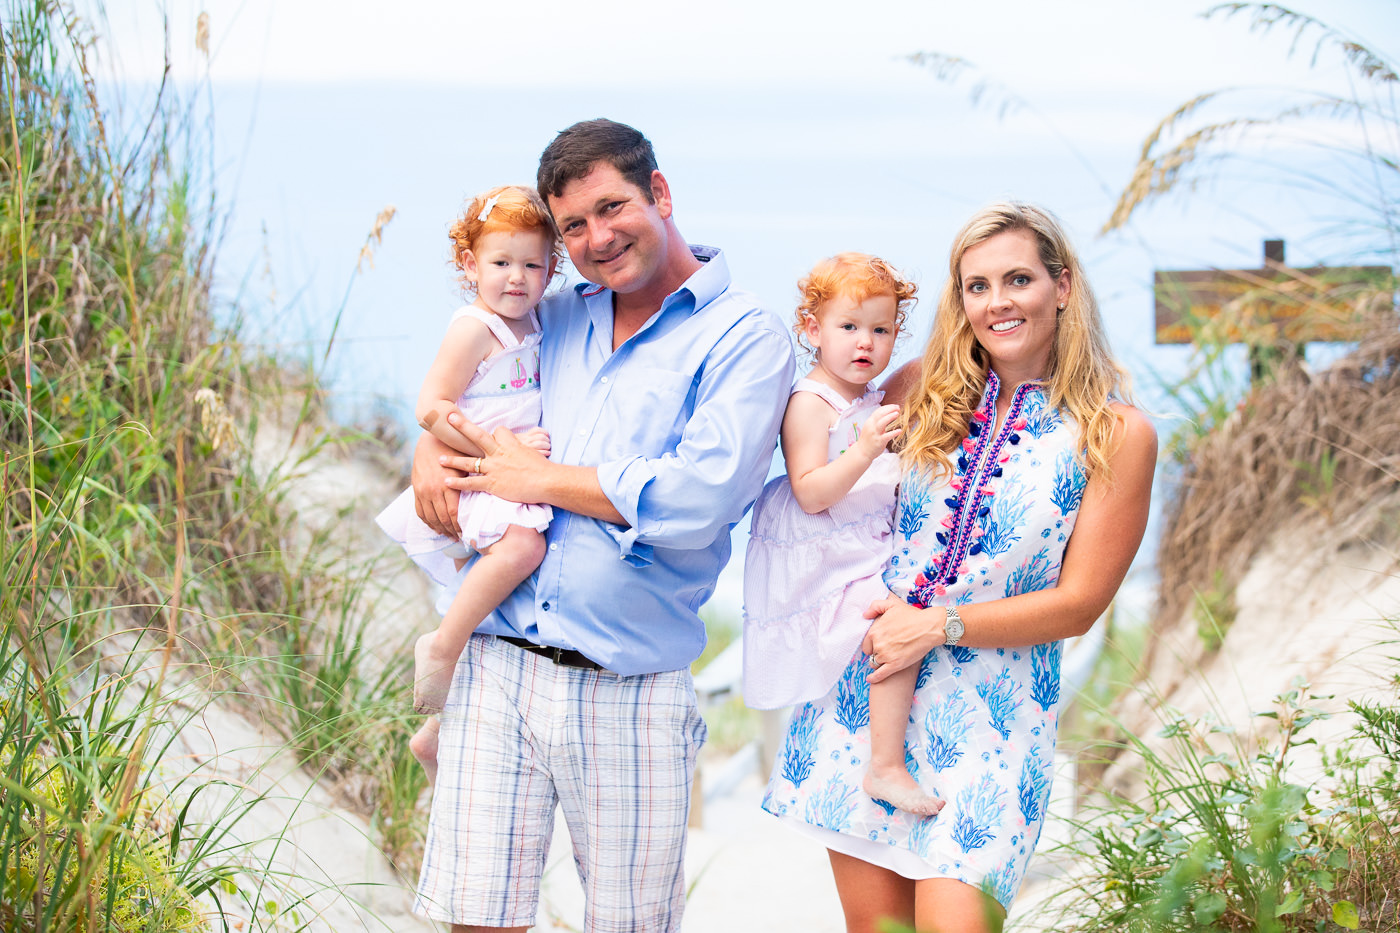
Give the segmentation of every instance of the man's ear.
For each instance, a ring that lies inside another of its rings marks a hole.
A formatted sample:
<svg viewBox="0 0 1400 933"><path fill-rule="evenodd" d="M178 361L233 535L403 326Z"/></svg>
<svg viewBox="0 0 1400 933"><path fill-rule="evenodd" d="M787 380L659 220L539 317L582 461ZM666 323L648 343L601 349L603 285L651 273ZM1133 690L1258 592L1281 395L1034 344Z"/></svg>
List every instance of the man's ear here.
<svg viewBox="0 0 1400 933"><path fill-rule="evenodd" d="M660 215L664 219L669 219L674 211L668 182L659 170L653 170L650 185L650 192L653 202L656 206Z"/></svg>

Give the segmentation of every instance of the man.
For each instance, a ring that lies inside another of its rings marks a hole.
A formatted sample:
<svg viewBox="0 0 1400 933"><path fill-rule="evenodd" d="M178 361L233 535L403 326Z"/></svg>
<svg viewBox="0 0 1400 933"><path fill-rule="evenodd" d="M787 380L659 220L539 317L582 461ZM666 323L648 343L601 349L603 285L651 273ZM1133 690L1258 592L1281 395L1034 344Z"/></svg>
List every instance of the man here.
<svg viewBox="0 0 1400 933"><path fill-rule="evenodd" d="M563 807L587 901L585 924L589 931L678 931L684 900L683 860L693 761L705 734L687 669L705 645L705 629L697 614L729 556L729 532L757 496L767 469L795 365L784 325L731 286L722 253L686 244L674 223L671 191L644 136L629 126L596 119L563 130L542 155L537 178L575 268L590 282L542 303L544 421L554 448L548 460L503 431L490 437L454 414L450 419L482 449L482 458L454 455L425 434L414 460L420 517L441 530L455 523L455 490L485 490L510 500L554 505L544 563L479 628L458 666L440 733L439 769L419 891L419 909L462 930L524 929L533 923L556 801ZM444 480L438 463L458 472Z"/></svg>

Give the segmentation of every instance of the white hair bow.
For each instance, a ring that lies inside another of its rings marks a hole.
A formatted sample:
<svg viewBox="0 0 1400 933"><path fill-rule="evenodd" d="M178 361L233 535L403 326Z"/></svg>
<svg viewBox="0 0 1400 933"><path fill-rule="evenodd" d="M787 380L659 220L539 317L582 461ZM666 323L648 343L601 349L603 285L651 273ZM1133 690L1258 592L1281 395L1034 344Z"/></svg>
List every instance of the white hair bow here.
<svg viewBox="0 0 1400 933"><path fill-rule="evenodd" d="M483 222L487 220L492 210L499 199L499 195L488 198L483 208L479 214L476 220Z"/></svg>

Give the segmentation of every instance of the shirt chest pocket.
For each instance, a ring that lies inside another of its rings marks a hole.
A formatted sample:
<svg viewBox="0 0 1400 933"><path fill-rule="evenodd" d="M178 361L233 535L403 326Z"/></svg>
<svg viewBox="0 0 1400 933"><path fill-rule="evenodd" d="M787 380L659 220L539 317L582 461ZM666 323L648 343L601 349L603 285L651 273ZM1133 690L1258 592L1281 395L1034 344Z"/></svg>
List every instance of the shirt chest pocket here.
<svg viewBox="0 0 1400 933"><path fill-rule="evenodd" d="M604 437L604 460L633 456L657 457L674 450L694 407L692 375L659 368L635 367L617 376L603 413L609 427Z"/></svg>

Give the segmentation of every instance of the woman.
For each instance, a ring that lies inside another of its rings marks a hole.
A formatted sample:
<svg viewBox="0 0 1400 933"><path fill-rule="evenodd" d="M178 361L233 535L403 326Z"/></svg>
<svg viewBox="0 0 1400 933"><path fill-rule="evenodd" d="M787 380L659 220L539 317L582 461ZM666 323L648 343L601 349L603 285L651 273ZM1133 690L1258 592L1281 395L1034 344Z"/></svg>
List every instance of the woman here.
<svg viewBox="0 0 1400 933"><path fill-rule="evenodd" d="M1073 249L1054 217L1030 205L1004 202L977 213L955 238L947 281L922 364L905 366L888 381L886 398L903 403L902 480L888 584L894 597L871 604L872 628L841 681L828 695L795 711L763 805L827 845L849 933L874 933L882 917L941 932L999 930L1038 838L1049 796L1058 711L1060 640L1085 633L1112 600L1144 532L1157 447L1150 420L1125 402L1127 376L1109 353L1097 306ZM917 663L918 688L906 735L906 761L921 787L949 803L937 816L910 815L859 793L869 753L868 685Z"/></svg>

